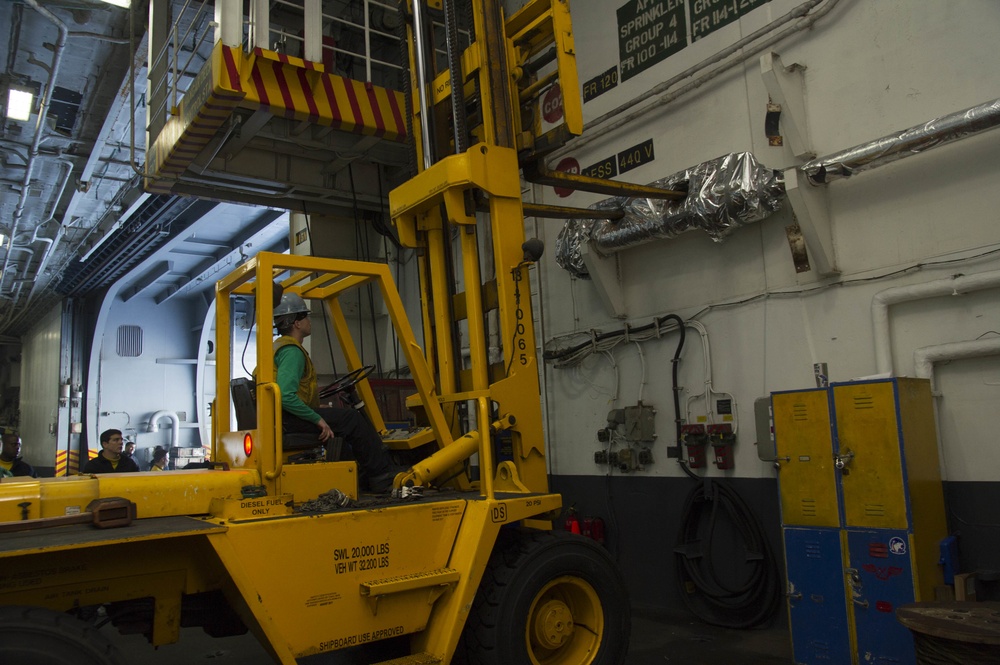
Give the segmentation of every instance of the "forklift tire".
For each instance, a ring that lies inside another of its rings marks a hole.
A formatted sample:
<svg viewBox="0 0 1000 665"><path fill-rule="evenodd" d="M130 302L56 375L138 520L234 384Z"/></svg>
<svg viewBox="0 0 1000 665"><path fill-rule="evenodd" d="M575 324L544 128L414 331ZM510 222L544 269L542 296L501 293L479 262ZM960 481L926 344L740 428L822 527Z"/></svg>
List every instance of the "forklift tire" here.
<svg viewBox="0 0 1000 665"><path fill-rule="evenodd" d="M630 604L621 573L606 551L590 539L564 532L547 532L523 529L503 529L486 569L455 656L455 662L475 665L621 665L626 657L630 633Z"/></svg>
<svg viewBox="0 0 1000 665"><path fill-rule="evenodd" d="M13 606L0 607L0 663L23 665L125 665L125 661L115 646L95 627L69 615L44 608Z"/></svg>

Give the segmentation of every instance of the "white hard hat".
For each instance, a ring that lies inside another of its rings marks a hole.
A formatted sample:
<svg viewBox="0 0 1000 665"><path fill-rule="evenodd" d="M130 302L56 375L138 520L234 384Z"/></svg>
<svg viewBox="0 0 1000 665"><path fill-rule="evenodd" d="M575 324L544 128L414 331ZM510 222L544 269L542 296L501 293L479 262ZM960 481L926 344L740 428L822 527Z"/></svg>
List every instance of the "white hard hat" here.
<svg viewBox="0 0 1000 665"><path fill-rule="evenodd" d="M302 297L295 293L287 292L282 295L280 302L275 306L273 314L276 317L291 314L305 313L310 311L309 307L305 302Z"/></svg>

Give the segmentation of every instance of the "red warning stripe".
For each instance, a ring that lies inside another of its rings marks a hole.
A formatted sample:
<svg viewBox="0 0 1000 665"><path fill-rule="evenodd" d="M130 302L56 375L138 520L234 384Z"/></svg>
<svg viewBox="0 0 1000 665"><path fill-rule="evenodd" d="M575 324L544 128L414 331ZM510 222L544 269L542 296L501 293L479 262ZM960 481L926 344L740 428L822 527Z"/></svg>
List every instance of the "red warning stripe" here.
<svg viewBox="0 0 1000 665"><path fill-rule="evenodd" d="M284 105L284 117L292 120L295 116L295 106L288 83L284 76L284 69L281 62L276 61L272 63L272 68Z"/></svg>
<svg viewBox="0 0 1000 665"><path fill-rule="evenodd" d="M231 88L237 91L242 91L238 69L235 61L234 50L232 47L224 46L222 48L223 59L229 79L228 83ZM243 97L233 97L240 100Z"/></svg>
<svg viewBox="0 0 1000 665"><path fill-rule="evenodd" d="M318 119L319 113L314 94L311 86L308 81L305 69L298 69L297 72L300 86L304 94L307 105L309 109L309 122L315 123Z"/></svg>
<svg viewBox="0 0 1000 665"><path fill-rule="evenodd" d="M340 128L343 124L343 115L338 103L333 89L331 76L323 76L322 80L327 99L331 107L333 120L329 125L335 128Z"/></svg>
<svg viewBox="0 0 1000 665"><path fill-rule="evenodd" d="M369 81L365 86L370 104L373 112L376 128L374 136L381 137L385 135L386 129L379 102L373 85Z"/></svg>
<svg viewBox="0 0 1000 665"><path fill-rule="evenodd" d="M251 73L252 79L260 102L263 106L270 107L270 101L266 90L266 86L262 78L259 67L253 66Z"/></svg>
<svg viewBox="0 0 1000 665"><path fill-rule="evenodd" d="M362 133L364 130L360 105L354 85L354 81L348 79L344 79L346 91L349 103L351 107L355 121L354 133Z"/></svg>
<svg viewBox="0 0 1000 665"><path fill-rule="evenodd" d="M397 134L402 140L406 135L406 127L396 94L391 91L387 91L388 103L392 112L393 117L395 121L395 129Z"/></svg>

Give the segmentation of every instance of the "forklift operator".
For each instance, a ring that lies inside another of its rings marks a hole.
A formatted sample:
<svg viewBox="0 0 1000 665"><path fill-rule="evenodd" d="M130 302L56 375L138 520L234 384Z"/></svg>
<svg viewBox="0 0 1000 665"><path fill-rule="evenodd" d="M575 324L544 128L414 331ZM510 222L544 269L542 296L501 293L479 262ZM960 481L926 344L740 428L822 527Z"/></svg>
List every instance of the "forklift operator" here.
<svg viewBox="0 0 1000 665"><path fill-rule="evenodd" d="M283 427L285 432L308 433L318 431L318 441L325 442L336 434L342 437L350 448L359 467L359 480L362 487L367 483L368 491L382 493L390 490L397 470L391 463L389 454L373 425L357 410L350 408L320 407L316 373L308 353L301 342L312 333L309 307L298 294L284 293L274 311L275 326L280 336L274 342L274 356L276 380L282 395Z"/></svg>

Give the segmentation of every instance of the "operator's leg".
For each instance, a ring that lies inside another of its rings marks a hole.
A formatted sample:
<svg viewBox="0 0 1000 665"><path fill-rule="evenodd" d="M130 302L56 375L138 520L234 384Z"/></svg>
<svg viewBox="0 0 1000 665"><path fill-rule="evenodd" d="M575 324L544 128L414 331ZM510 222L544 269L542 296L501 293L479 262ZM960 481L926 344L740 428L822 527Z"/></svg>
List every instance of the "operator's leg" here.
<svg viewBox="0 0 1000 665"><path fill-rule="evenodd" d="M385 475L391 471L391 462L388 450L384 445L378 433L368 419L355 409L327 407L318 409L318 413L338 436L342 437L350 448L363 476L370 480Z"/></svg>

